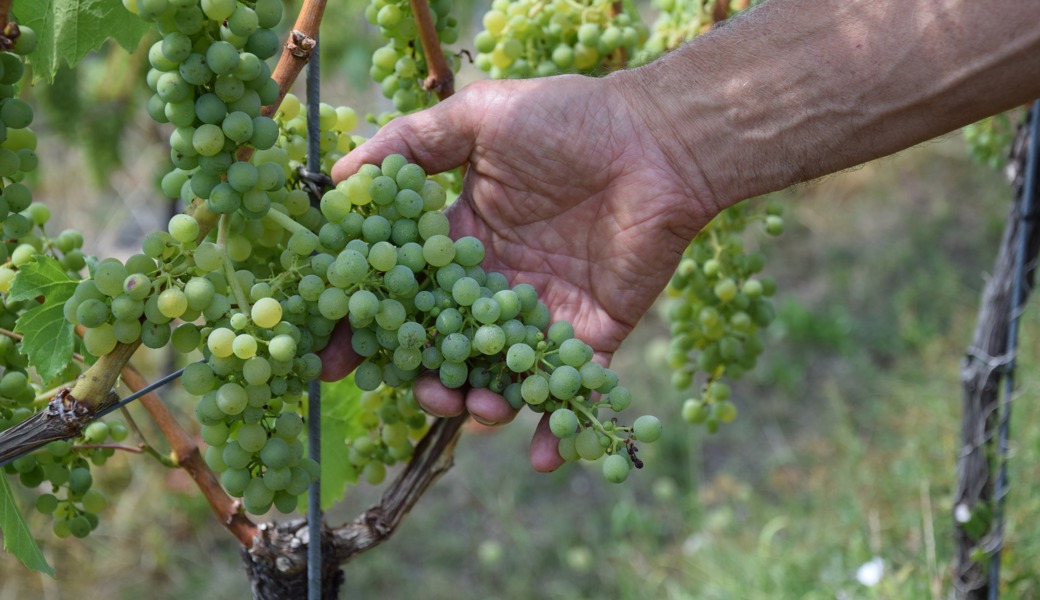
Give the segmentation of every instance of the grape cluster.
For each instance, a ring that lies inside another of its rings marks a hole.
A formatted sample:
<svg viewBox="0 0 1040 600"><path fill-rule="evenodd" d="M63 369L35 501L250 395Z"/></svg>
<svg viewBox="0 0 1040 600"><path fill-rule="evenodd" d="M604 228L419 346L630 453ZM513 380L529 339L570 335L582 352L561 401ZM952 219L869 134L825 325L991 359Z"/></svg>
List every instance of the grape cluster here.
<svg viewBox="0 0 1040 600"><path fill-rule="evenodd" d="M354 469L370 484L377 485L385 479L386 467L411 458L414 448L414 442L422 437L428 429L428 420L416 401L410 389L383 386L374 391L364 392L361 397L359 423L367 431L347 441L347 459Z"/></svg>
<svg viewBox="0 0 1040 600"><path fill-rule="evenodd" d="M490 11L483 16L483 29L474 37L475 64L495 79L541 77L564 73L591 73L605 68L622 66L637 46L646 39L647 31L635 11L615 11L615 3L608 0L552 0L548 2L529 0L495 0Z"/></svg>
<svg viewBox="0 0 1040 600"><path fill-rule="evenodd" d="M295 95L287 93L274 117L280 129L278 141L272 148L257 152L254 156L254 162L261 164L272 162L281 165L287 173L296 173L300 167L305 166L307 161L307 109ZM358 116L355 110L346 106L334 107L325 103L319 103L319 146L321 170L328 173L337 160L364 141L362 137L352 133L358 125Z"/></svg>
<svg viewBox="0 0 1040 600"><path fill-rule="evenodd" d="M597 415L600 407L620 411L630 403L630 391L618 385L615 373L592 361L593 349L575 337L572 326L564 321L552 323L549 311L532 286L522 283L511 288L503 275L483 270L484 248L480 240L468 236L453 240L443 208L447 197L443 188L399 155L389 155L380 166L366 165L321 198L321 211L330 224L338 224L343 233L329 249L338 253L323 277L315 273L300 280L299 294L307 301L316 302L320 314L333 321L347 318L353 329L352 348L365 359L353 375L358 388L369 391L407 386L425 371L436 371L441 383L449 388L472 387L489 389L503 395L513 407L568 416L568 426L554 428L563 449L572 437L595 441L595 449L583 442L579 451L564 458L597 459L605 453L616 455L609 480L622 481L620 461L627 467L636 464L634 440L653 441L652 433L642 437L611 419L603 423Z"/></svg>
<svg viewBox="0 0 1040 600"><path fill-rule="evenodd" d="M759 252L746 252L743 233L750 222L761 222L769 235L779 235L784 227L779 203L770 203L763 212L744 203L726 210L707 226L688 247L668 287L668 294L674 298L667 310L672 337L669 361L673 370L673 385L680 390L690 389L698 372L706 374L699 397L686 400L682 409L683 419L694 424L704 423L709 432L717 431L720 423L731 422L736 416L736 407L730 399L730 386L722 381L722 377L736 378L753 368L763 348L760 331L772 321L775 313L769 298L775 293L776 285L772 278L756 276L764 267L764 256Z"/></svg>
<svg viewBox="0 0 1040 600"><path fill-rule="evenodd" d="M408 0L371 0L364 12L369 23L379 27L380 33L387 43L373 52L370 76L379 84L384 97L391 100L398 113L406 113L429 106L435 99L424 88L424 82L428 74L428 69L421 45L418 40L418 27ZM441 44L449 45L458 41L458 21L451 15L452 0L430 0L429 5L437 36ZM389 114L379 118L384 122L394 115ZM445 56L452 62L451 52L444 52Z"/></svg>
<svg viewBox="0 0 1040 600"><path fill-rule="evenodd" d="M653 4L661 11L651 27L650 35L634 57L634 64L643 64L649 62L666 52L676 49L685 42L709 30L716 24L715 19L719 17L718 4L724 2L728 9L724 12L727 18L759 4L763 0L715 0L710 2L706 0L653 0Z"/></svg>
<svg viewBox="0 0 1040 600"><path fill-rule="evenodd" d="M59 537L85 537L99 525L98 513L108 504L104 494L94 488L91 467L104 465L115 452L112 444L125 440L130 432L120 420L105 421L96 421L87 426L77 440L52 441L39 452L18 458L6 467L7 472L18 475L20 483L28 488L38 488L47 483L50 489L37 496L34 506L39 512L53 517L52 531Z"/></svg>
<svg viewBox="0 0 1040 600"><path fill-rule="evenodd" d="M125 5L147 20L156 21L163 38L150 47L148 57L151 68L146 79L153 94L147 102L148 113L157 121L175 126L170 136L171 160L175 168L163 178L162 187L167 196L205 199L209 209L220 214L240 213L254 219L264 216L272 201L271 195L284 187L284 173L274 165L256 165L238 158L242 148L268 149L278 141L278 125L270 118L259 114L262 106L278 101L279 86L271 77L271 68L265 61L280 51L280 41L273 28L280 22L283 10L281 0L261 0L248 4L234 0L126 0Z"/></svg>
<svg viewBox="0 0 1040 600"><path fill-rule="evenodd" d="M45 204L32 203L32 194L22 180L37 168L36 136L30 127L34 115L30 106L16 97L15 88L24 71L21 59L11 52L0 52L0 212L4 241L0 246L0 292L3 296L0 308L0 327L7 331L15 330L18 316L40 304L34 299L14 301L7 295L17 271L44 252L55 257L68 272L74 273L85 267L86 259L82 251L83 237L77 231L67 230L51 238L43 230L51 215ZM104 464L116 450L102 446L110 441L119 442L127 437L129 431L120 421L114 420L89 424L79 439L51 442L40 452L20 457L4 467L4 472L16 476L26 488L39 488L46 483L50 489L37 495L35 506L42 513L53 516L53 532L59 536L86 537L98 524L98 513L107 504L104 495L92 487L91 466ZM0 338L0 430L5 430L24 421L46 405L31 377L27 358L20 351L20 340L5 335ZM35 41L31 29L22 26L14 47L16 53L28 53ZM61 380L72 380L79 374L79 367L73 363L57 376Z"/></svg>

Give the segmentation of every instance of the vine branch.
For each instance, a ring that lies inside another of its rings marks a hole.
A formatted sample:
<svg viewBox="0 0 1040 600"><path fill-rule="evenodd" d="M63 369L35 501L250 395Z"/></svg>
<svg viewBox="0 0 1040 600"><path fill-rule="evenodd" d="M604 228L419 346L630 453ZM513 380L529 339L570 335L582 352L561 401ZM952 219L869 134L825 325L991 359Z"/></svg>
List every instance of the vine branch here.
<svg viewBox="0 0 1040 600"><path fill-rule="evenodd" d="M327 0L310 0L303 5L272 76L279 85L279 95L276 101L262 108L261 114L268 116L273 116L291 87L308 62L318 40L319 28L325 8Z"/></svg>
<svg viewBox="0 0 1040 600"><path fill-rule="evenodd" d="M176 464L187 472L197 485L221 523L234 535L243 546L250 547L257 532L257 526L241 512L239 502L231 498L220 485L216 477L206 464L195 441L176 420L156 393L151 392L142 396L139 401L148 412L170 445L173 460ZM133 367L129 365L122 370L123 382L134 392L147 386L145 378Z"/></svg>
<svg viewBox="0 0 1040 600"><path fill-rule="evenodd" d="M410 4L418 29L419 40L424 54L428 72L428 76L423 84L424 89L435 93L440 101L454 94L454 75L442 51L441 46L427 0L410 0Z"/></svg>
<svg viewBox="0 0 1040 600"><path fill-rule="evenodd" d="M6 27L10 19L11 7L14 0L0 0L0 32L7 28Z"/></svg>

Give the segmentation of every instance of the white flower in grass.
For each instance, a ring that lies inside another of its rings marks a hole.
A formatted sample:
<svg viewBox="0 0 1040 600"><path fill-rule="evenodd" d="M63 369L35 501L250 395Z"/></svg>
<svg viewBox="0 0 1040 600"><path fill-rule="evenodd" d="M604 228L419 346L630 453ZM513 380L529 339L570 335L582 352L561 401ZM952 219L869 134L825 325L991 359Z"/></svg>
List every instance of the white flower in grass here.
<svg viewBox="0 0 1040 600"><path fill-rule="evenodd" d="M867 587L872 587L878 584L884 575L884 562L882 558L875 556L874 558L860 566L856 572L856 578L859 583Z"/></svg>

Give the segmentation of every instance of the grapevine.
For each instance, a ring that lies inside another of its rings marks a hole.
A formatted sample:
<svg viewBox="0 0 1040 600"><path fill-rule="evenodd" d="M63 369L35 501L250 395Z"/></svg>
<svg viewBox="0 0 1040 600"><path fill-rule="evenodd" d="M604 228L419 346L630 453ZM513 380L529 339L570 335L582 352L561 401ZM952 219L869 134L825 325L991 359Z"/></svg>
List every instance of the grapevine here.
<svg viewBox="0 0 1040 600"><path fill-rule="evenodd" d="M67 428L0 454L7 472L38 492L34 506L52 519L55 535L84 537L96 528L107 500L93 486L93 471L119 450L151 455L165 465L188 468L224 522L247 547L259 531L245 513L294 512L322 469L303 449L306 388L323 370L319 355L342 320L352 328L351 347L364 360L354 373L359 428L341 442L348 470L372 484L382 483L390 465L431 465L430 447L449 454L458 421L432 420L419 408L412 385L431 373L445 388L486 388L504 397L511 407L545 414L565 461L598 461L604 479L619 484L644 465L637 451L662 437L661 419L651 415L624 417L634 397L612 370L592 360L594 352L567 322L555 321L533 287L484 270L484 245L474 237L453 237L444 209L460 185L460 173L428 174L398 154L365 166L339 184L303 169L308 154L307 106L287 90L312 47L323 3L307 3L300 18L311 24L293 31L277 68L267 62L279 53L282 0L122 0L126 10L154 26L162 37L147 47L147 112L169 138L169 166L157 190L187 206L126 259L88 257L80 232L45 233L50 211L33 200L24 178L37 168L32 108L16 96L24 68L20 55L33 51L34 33L28 26L6 38L12 51L0 52L0 215L6 243L0 246L0 293L4 294L0 329L0 443L65 422ZM682 415L713 430L736 415L723 379L751 368L762 346L755 334L771 320L771 281L760 276L761 254L743 254L742 233L748 224L761 221L770 234L783 227L778 211L740 208L725 212L687 251L672 283L675 384L690 389L697 369L707 372L700 398L687 401ZM495 1L474 41L476 66L494 78L606 72L636 61L651 35L630 3L595 0ZM367 118L378 126L449 96L460 60L445 49L459 40L451 1L372 0L364 14L386 41L373 55L370 74L395 110ZM186 365L180 380L191 401L205 450L201 454L153 397L147 406L175 448L172 458L142 446L124 445L132 427L118 419L94 420L115 401L118 373L136 389L145 386L126 364L138 347L175 350ZM316 107L322 173L363 142L354 108L323 103ZM43 314L60 317L46 334L32 323Z"/></svg>

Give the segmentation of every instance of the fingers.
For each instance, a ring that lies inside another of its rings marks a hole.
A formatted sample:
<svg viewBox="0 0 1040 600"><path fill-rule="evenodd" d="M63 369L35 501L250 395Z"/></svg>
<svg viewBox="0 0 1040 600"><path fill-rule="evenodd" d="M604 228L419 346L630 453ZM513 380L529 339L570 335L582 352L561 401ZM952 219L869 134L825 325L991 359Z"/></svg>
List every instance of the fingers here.
<svg viewBox="0 0 1040 600"><path fill-rule="evenodd" d="M364 163L378 164L389 154L398 153L423 167L427 172L437 173L449 170L467 162L473 150L482 118L480 86L472 86L429 109L395 119L382 128L370 139L338 161L332 169L333 180L339 182L354 174Z"/></svg>
<svg viewBox="0 0 1040 600"><path fill-rule="evenodd" d="M503 396L495 393L488 389L480 388L470 390L466 396L466 408L475 420L485 425L492 426L504 425L512 421L518 412L510 406Z"/></svg>
<svg viewBox="0 0 1040 600"><path fill-rule="evenodd" d="M551 431L549 425L550 413L545 413L540 420L533 436L530 451L530 460L535 470L541 472L550 472L556 470L566 461L558 453L558 440Z"/></svg>
<svg viewBox="0 0 1040 600"><path fill-rule="evenodd" d="M365 360L354 351L351 342L352 330L345 318L337 324L331 335L327 346L322 350L318 354L322 362L322 372L319 379L328 382L337 381L353 371Z"/></svg>
<svg viewBox="0 0 1040 600"><path fill-rule="evenodd" d="M439 417L450 417L459 415L465 410L471 414L475 420L485 425L494 426L507 424L513 420L517 413L502 396L487 389L474 389L466 390L445 388L435 374L423 374L413 384L413 390L417 401L426 412Z"/></svg>
<svg viewBox="0 0 1040 600"><path fill-rule="evenodd" d="M425 411L437 417L452 417L461 414L465 408L464 391L457 389L450 389L442 385L437 375L433 374L425 374L418 377L413 384L413 390L416 400Z"/></svg>

